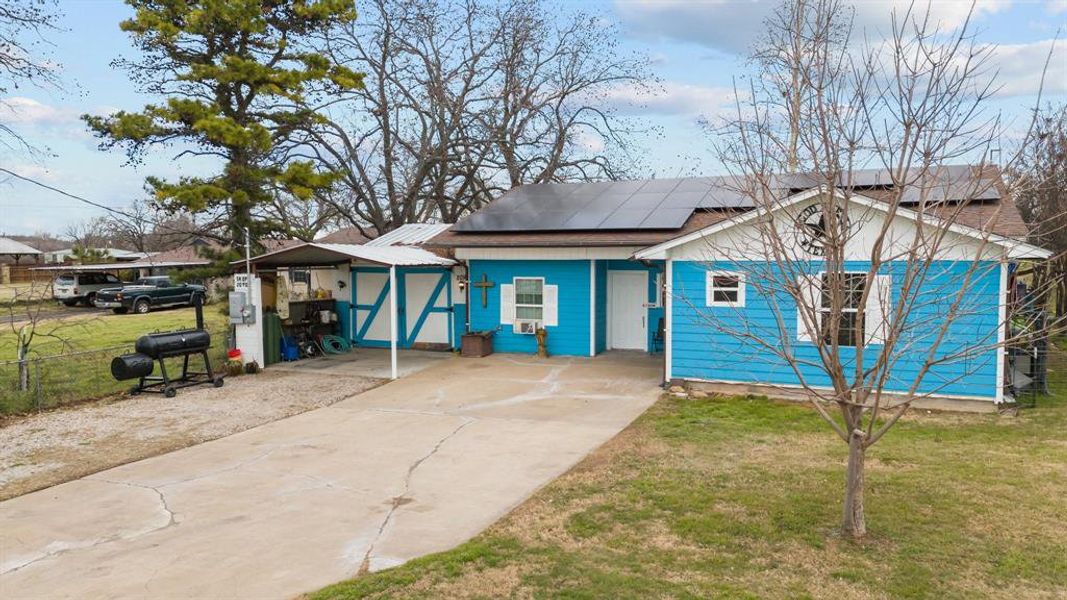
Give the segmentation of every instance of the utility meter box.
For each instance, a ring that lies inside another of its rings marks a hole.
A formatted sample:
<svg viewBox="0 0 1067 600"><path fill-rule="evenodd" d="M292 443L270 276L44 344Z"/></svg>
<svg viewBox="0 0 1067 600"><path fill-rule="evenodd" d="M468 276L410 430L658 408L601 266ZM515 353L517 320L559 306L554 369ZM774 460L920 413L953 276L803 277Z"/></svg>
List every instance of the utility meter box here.
<svg viewBox="0 0 1067 600"><path fill-rule="evenodd" d="M255 324L255 307L248 303L248 298L246 292L240 291L231 291L228 296L229 302L229 322L232 324Z"/></svg>

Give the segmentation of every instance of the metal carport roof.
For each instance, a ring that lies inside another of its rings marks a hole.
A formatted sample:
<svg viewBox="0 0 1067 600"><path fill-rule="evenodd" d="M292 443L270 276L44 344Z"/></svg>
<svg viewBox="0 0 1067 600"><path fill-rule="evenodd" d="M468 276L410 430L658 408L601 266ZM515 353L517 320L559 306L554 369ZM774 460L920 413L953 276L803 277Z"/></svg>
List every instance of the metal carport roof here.
<svg viewBox="0 0 1067 600"><path fill-rule="evenodd" d="M423 249L409 246L373 246L350 244L336 244L313 242L306 243L252 257L249 261L258 268L271 268L293 266L314 266L331 265L353 261L361 261L386 266L453 266L456 262ZM244 264L244 259L231 262L231 266L238 267Z"/></svg>

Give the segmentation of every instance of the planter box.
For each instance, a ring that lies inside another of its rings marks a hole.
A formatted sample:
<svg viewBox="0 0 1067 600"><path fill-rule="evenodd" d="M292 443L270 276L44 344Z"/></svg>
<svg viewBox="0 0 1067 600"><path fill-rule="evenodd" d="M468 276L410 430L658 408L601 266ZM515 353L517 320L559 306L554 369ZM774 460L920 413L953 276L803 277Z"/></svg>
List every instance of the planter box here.
<svg viewBox="0 0 1067 600"><path fill-rule="evenodd" d="M460 355L463 357L483 357L493 353L492 331L486 331L484 332L472 332L461 335L461 350Z"/></svg>

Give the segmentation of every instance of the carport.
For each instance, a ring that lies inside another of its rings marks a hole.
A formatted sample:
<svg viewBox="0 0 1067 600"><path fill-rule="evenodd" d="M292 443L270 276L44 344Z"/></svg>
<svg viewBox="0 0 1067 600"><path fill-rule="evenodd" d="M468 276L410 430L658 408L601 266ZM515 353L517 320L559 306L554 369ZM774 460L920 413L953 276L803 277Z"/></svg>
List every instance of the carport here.
<svg viewBox="0 0 1067 600"><path fill-rule="evenodd" d="M284 271L287 282L282 290L260 287L256 294L261 300L252 303L260 313L274 294L278 302L291 302L288 298L282 300L278 293L289 293L288 286L298 272L302 283L306 280L309 294L328 292L336 302L341 331L356 347L389 347L392 379L398 378L398 349L425 347L433 343L437 349L451 349L456 333L452 286L456 280L451 273L456 261L418 247L394 245L363 245L308 242L249 258L247 267L257 281L260 274L275 274L281 281L280 271ZM232 262L235 273L246 269L246 260ZM432 333L436 336L433 342L419 341ZM447 333L445 339L441 335L442 327ZM261 317L254 321L262 323Z"/></svg>

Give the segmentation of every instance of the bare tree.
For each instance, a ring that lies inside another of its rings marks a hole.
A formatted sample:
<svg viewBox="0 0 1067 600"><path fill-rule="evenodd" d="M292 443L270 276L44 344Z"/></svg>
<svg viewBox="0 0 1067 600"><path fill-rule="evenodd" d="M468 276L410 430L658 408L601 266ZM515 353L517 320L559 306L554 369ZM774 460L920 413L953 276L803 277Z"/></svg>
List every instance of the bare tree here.
<svg viewBox="0 0 1067 600"><path fill-rule="evenodd" d="M100 232L114 247L146 253L170 250L180 247L199 237L215 238L224 234L219 228L213 231L197 223L191 215L184 213L169 213L147 200L136 200L129 206L120 211L109 213L102 223Z"/></svg>
<svg viewBox="0 0 1067 600"><path fill-rule="evenodd" d="M414 221L453 221L487 202L500 192L520 184L618 178L636 166L626 144L636 125L614 113L604 95L616 86L645 86L649 80L647 58L626 53L618 46L618 33L605 17L580 11L558 14L556 8L538 0L508 0L502 4L473 0L374 0L363 5L359 20L325 41L334 60L366 73L364 89L351 91L354 105L341 98L323 110L332 117L294 148L294 152L309 153L342 175L338 186L322 198L343 217L372 236Z"/></svg>
<svg viewBox="0 0 1067 600"><path fill-rule="evenodd" d="M73 247L84 249L95 248L110 248L111 242L109 235L109 224L108 217L94 217L68 225L64 230L63 237L70 241Z"/></svg>
<svg viewBox="0 0 1067 600"><path fill-rule="evenodd" d="M301 200L285 194L277 194L271 205L271 211L281 225L281 231L287 232L290 237L305 241L313 241L323 230L337 222L339 215L337 210L333 204L318 197L307 200Z"/></svg>
<svg viewBox="0 0 1067 600"><path fill-rule="evenodd" d="M1034 288L1048 293L1035 301L1041 306L1052 305L1057 316L1067 315L1067 104L1048 106L1039 111L1031 134L1023 143L1019 158L1009 171L1012 189L1023 217L1031 227L1031 241L1056 252L1054 259L1033 265L1032 270ZM1054 296L1050 303L1049 294Z"/></svg>
<svg viewBox="0 0 1067 600"><path fill-rule="evenodd" d="M35 279L28 288L17 290L7 302L8 326L15 337L15 350L18 363L18 380L17 387L19 391L28 391L30 387L30 358L34 350L34 343L42 339L50 339L59 343L65 348L72 348L69 338L63 335L63 330L72 327L71 322L61 319L48 319L48 312L45 308L47 300L50 296L50 285L39 283Z"/></svg>
<svg viewBox="0 0 1067 600"><path fill-rule="evenodd" d="M28 84L40 87L56 89L59 85L55 65L49 61L43 51L49 44L45 35L57 31L58 15L55 11L56 3L52 0L0 0L0 96ZM29 143L10 125L0 121L0 148L32 150L34 146Z"/></svg>
<svg viewBox="0 0 1067 600"><path fill-rule="evenodd" d="M974 42L966 24L953 31L939 30L924 13L907 10L894 16L891 38L851 51L850 13L833 0L811 0L780 10L769 22L759 71L732 120L714 138L720 158L731 173L722 183L753 207L730 235L708 237L704 259L712 305L719 284L724 307L710 308L683 290L672 290L714 332L708 352L744 363L744 379L767 384L798 384L818 413L849 449L841 531L851 537L865 536L864 465L867 449L879 441L918 399L953 393L959 384L978 379L999 387L999 355L1010 336L1002 306L1009 260L1040 250L994 234L1005 215L987 201L1005 193L998 170L984 163L999 129L996 115L986 114L985 106L994 89L987 64L990 49ZM739 281L749 290L746 308L727 308L737 303ZM945 166L961 160L978 165L962 169ZM782 95L791 86L802 88L797 93Z"/></svg>
<svg viewBox="0 0 1067 600"><path fill-rule="evenodd" d="M804 104L810 102L820 91L803 83L815 79L828 79L841 77L846 67L844 50L851 34L854 8L837 0L799 0L780 3L766 20L767 26L754 47L751 59L763 79L760 84L766 92L762 99L766 106L776 106L782 114L787 115L788 136L784 140L785 166L789 172L795 172L799 165L801 127L810 125L802 122Z"/></svg>

